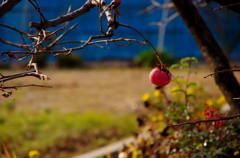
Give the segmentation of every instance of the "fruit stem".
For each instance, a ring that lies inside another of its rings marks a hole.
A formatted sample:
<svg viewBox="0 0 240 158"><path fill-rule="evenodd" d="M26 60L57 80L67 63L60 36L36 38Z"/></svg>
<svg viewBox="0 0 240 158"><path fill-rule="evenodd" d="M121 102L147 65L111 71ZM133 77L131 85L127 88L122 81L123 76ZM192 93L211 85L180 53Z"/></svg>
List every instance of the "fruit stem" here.
<svg viewBox="0 0 240 158"><path fill-rule="evenodd" d="M122 26L133 29L135 31L141 36L142 36L143 39L151 46L154 51L154 53L158 60L160 64L160 65L164 65L163 64L160 58L160 57L155 48L152 44L141 32L134 28L129 25L127 25L119 23L119 26Z"/></svg>

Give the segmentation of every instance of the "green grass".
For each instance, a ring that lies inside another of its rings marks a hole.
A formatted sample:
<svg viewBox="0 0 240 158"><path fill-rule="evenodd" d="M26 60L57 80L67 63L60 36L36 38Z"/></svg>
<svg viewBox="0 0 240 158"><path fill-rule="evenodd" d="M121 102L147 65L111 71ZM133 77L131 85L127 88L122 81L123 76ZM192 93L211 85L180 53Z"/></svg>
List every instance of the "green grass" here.
<svg viewBox="0 0 240 158"><path fill-rule="evenodd" d="M92 148L104 145L113 141L119 139L129 136L137 129L137 125L135 121L135 116L123 115L125 116L115 116L112 114L101 112L102 113L92 112L88 112L81 114L72 112L70 113L62 113L55 111L51 111L51 110L34 113L12 111L8 111L4 108L0 113L0 144L5 144L10 142L11 150L15 151L18 155L22 157L26 156L27 152L31 150L36 150L43 151L58 144L64 143L68 138L81 137L85 137L100 138L88 143L88 148L85 147L85 150L89 150Z"/></svg>

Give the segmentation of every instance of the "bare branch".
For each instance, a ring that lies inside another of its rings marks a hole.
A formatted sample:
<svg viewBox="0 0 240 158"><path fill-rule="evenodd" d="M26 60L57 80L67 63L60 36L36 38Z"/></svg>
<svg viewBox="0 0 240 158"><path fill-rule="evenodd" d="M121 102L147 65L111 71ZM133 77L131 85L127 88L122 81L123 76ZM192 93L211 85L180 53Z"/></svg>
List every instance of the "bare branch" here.
<svg viewBox="0 0 240 158"><path fill-rule="evenodd" d="M3 89L1 90L6 89L15 89L23 87L41 87L48 88L52 88L52 86L38 85L34 84L30 84L28 85L22 85L16 86L4 87L0 87L0 89Z"/></svg>
<svg viewBox="0 0 240 158"><path fill-rule="evenodd" d="M239 6L240 6L240 3L234 3L236 4L231 4L219 7L219 8L214 9L214 11L226 9L232 7L236 6L234 7Z"/></svg>
<svg viewBox="0 0 240 158"><path fill-rule="evenodd" d="M7 76L3 76L1 73L0 83L4 83L4 82L18 78L26 77L27 76L31 76L39 78L39 79L43 79L43 80L47 79L47 80L51 78L45 77L45 75L36 73L36 72L34 69L33 71L29 71L25 72L12 75Z"/></svg>
<svg viewBox="0 0 240 158"><path fill-rule="evenodd" d="M213 77L211 76L215 75L219 73L228 72L240 71L240 69L225 69L225 70L214 72L204 77L205 78L206 78L210 76Z"/></svg>
<svg viewBox="0 0 240 158"><path fill-rule="evenodd" d="M188 124L191 125L199 124L205 122L214 122L218 121L227 120L233 119L239 117L240 117L240 114L236 114L238 115L235 115L227 117L223 117L216 119L202 120L191 122L186 122L178 124L166 126L168 127L172 127L186 125Z"/></svg>
<svg viewBox="0 0 240 158"><path fill-rule="evenodd" d="M27 35L31 35L29 34L17 29L14 27L1 23L0 24L0 25L13 30L21 34Z"/></svg>
<svg viewBox="0 0 240 158"><path fill-rule="evenodd" d="M0 5L0 18L6 14L8 12L16 5L22 0L8 0L6 1Z"/></svg>
<svg viewBox="0 0 240 158"><path fill-rule="evenodd" d="M45 50L49 49L55 45L56 45L57 42L65 35L72 30L75 29L78 24L78 23L72 26L72 27L68 29L64 32L51 43L45 48L44 47Z"/></svg>
<svg viewBox="0 0 240 158"><path fill-rule="evenodd" d="M34 27L41 30L41 29L45 29L44 30L50 27L54 27L59 25L68 21L70 21L88 12L94 7L96 7L88 0L82 7L68 14L64 15L61 16L55 19L51 20L49 20L43 23L39 22L31 22L29 23L29 27Z"/></svg>
<svg viewBox="0 0 240 158"><path fill-rule="evenodd" d="M28 48L32 45L24 45L10 42L10 41L5 40L1 38L0 37L0 42L10 45L16 47L20 48L31 51L32 50Z"/></svg>

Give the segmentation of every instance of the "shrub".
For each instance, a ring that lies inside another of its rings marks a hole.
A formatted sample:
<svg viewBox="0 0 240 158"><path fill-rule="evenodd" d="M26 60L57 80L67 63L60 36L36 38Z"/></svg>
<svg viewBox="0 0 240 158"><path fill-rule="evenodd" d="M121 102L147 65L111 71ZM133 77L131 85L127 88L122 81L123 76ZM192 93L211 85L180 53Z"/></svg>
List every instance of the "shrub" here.
<svg viewBox="0 0 240 158"><path fill-rule="evenodd" d="M134 60L136 65L138 66L145 67L151 67L156 66L156 65L158 62L156 57L153 51L151 50L145 50L142 52L140 52ZM176 61L176 59L173 54L163 51L164 52L159 53L161 60L164 61L164 64L171 65L175 63Z"/></svg>
<svg viewBox="0 0 240 158"><path fill-rule="evenodd" d="M47 66L48 54L39 54L38 56L37 54L35 61L38 65L39 68L45 68Z"/></svg>
<svg viewBox="0 0 240 158"><path fill-rule="evenodd" d="M217 102L207 100L203 95L202 89L195 82L191 82L189 76L196 71L191 70L191 65L198 62L196 58L188 57L181 60L179 64L175 64L169 69L176 68L184 69L187 72L186 77L176 75L172 81L176 83L176 86L171 89L171 99L166 97L166 93L163 87L157 87L153 94L147 93L143 95L142 100L146 108L145 115L139 116L137 120L141 128L139 132L136 136L136 141L125 147L124 150L119 153L120 156L131 157L142 157L147 158L154 157L177 158L216 158L239 157L240 151L240 139L239 135L240 129L240 121L236 119L225 121L227 120L221 120L202 123L204 120L209 121L212 119L221 119L227 116L225 114L221 114L217 111L216 107L220 106L224 102L216 101ZM173 124L177 124L175 127L171 126ZM192 120L200 120L195 122ZM179 125L182 123L186 123L183 125ZM204 99L206 103L204 105Z"/></svg>
<svg viewBox="0 0 240 158"><path fill-rule="evenodd" d="M82 60L80 56L76 55L71 54L73 55L63 56L57 57L57 59L56 63L58 67L63 68L78 68L82 67Z"/></svg>

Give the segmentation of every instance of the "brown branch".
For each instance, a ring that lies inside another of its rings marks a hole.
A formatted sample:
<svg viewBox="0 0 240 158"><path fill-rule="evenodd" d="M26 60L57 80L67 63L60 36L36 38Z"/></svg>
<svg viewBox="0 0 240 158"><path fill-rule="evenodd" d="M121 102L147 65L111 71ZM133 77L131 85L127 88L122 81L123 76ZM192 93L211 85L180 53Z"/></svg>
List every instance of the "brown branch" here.
<svg viewBox="0 0 240 158"><path fill-rule="evenodd" d="M56 45L57 42L65 35L72 30L75 29L78 24L78 23L72 26L72 27L68 29L59 36L45 48L44 47L45 51L47 49L49 49L55 45Z"/></svg>
<svg viewBox="0 0 240 158"><path fill-rule="evenodd" d="M100 36L96 36L92 37L90 41L69 41L59 43L59 44L70 43L84 43L84 44L78 47L76 47L68 49L54 51L50 50L40 51L35 52L27 51L28 52L20 51L5 51L0 53L0 56L5 54L8 55L9 53L13 55L15 59L18 58L18 56L14 56L17 54L31 55L32 54L50 54L65 53L71 51L73 51L85 48L88 45L94 45L98 43L106 43L111 42L122 41L131 42L131 41L139 43L143 45L147 44L146 43L135 39L126 39L122 38L114 39L102 40L91 42L90 42L91 40L99 38L103 38L107 36L104 35L98 35ZM20 58L20 55L19 57Z"/></svg>
<svg viewBox="0 0 240 158"><path fill-rule="evenodd" d="M240 3L234 3L236 4L231 4L219 7L219 8L214 9L214 11L226 9L232 7L240 6Z"/></svg>
<svg viewBox="0 0 240 158"><path fill-rule="evenodd" d="M226 120L234 119L235 118L240 117L240 114L236 114L238 115L235 115L227 117L223 117L216 119L202 120L191 122L186 122L178 124L166 126L168 127L172 127L186 125L188 124L191 125L199 124L205 122L212 122Z"/></svg>
<svg viewBox="0 0 240 158"><path fill-rule="evenodd" d="M29 23L29 27L34 27L41 30L42 29L46 30L46 29L50 27L54 27L59 25L68 21L70 21L90 11L90 9L94 8L95 6L89 1L87 1L82 7L68 14L60 16L58 18L51 20L49 20L43 23L39 22L31 22Z"/></svg>
<svg viewBox="0 0 240 158"><path fill-rule="evenodd" d="M240 71L240 69L225 69L225 70L214 72L204 77L205 78L206 78L210 76L213 77L211 76L215 75L219 73L228 72Z"/></svg>
<svg viewBox="0 0 240 158"><path fill-rule="evenodd" d="M51 88L53 87L51 86L38 85L32 84L28 84L30 85L22 85L18 86L4 87L0 87L0 89L3 89L1 90L6 89L15 89L23 87L28 87L33 86L38 87Z"/></svg>
<svg viewBox="0 0 240 158"><path fill-rule="evenodd" d="M22 0L8 0L6 1L0 5L0 18L6 14L8 12L16 5Z"/></svg>
<svg viewBox="0 0 240 158"><path fill-rule="evenodd" d="M49 78L45 75L37 73L36 73L35 69L34 71L29 71L25 72L12 75L6 76L5 76L1 74L0 83L3 83L7 81L15 79L24 77L29 76L37 77L37 78L45 80L45 79L48 80Z"/></svg>
<svg viewBox="0 0 240 158"><path fill-rule="evenodd" d="M21 44L13 43L4 39L0 38L0 42L10 45L16 47L31 51L32 50L28 48L32 45L25 45Z"/></svg>
<svg viewBox="0 0 240 158"><path fill-rule="evenodd" d="M2 26L13 30L21 34L28 35L29 35L29 34L17 29L14 27L1 23L0 22L0 26Z"/></svg>

